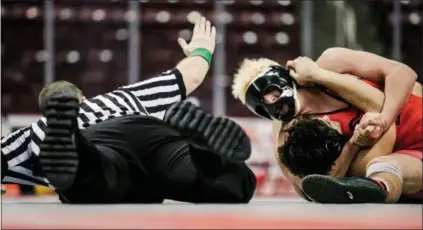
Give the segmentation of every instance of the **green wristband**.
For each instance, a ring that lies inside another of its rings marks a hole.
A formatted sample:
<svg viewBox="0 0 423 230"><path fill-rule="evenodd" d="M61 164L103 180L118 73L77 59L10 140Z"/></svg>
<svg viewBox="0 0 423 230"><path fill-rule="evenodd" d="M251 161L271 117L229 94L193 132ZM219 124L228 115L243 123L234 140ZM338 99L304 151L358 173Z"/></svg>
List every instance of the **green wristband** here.
<svg viewBox="0 0 423 230"><path fill-rule="evenodd" d="M194 50L193 50L190 56L199 56L203 58L207 61L209 66L211 65L211 62L212 56L211 52L204 48L198 48Z"/></svg>

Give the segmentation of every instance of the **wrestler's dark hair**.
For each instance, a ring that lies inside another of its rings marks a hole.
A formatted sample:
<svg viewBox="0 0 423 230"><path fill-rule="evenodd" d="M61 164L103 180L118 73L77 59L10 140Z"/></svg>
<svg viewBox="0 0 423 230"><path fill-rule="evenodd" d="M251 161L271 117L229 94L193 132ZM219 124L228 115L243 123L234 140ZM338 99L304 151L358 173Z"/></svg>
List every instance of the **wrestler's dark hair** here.
<svg viewBox="0 0 423 230"><path fill-rule="evenodd" d="M50 97L57 93L64 93L69 94L78 98L82 97L83 95L82 91L72 83L65 81L57 81L49 84L43 88L40 92L38 99L39 109L43 112Z"/></svg>
<svg viewBox="0 0 423 230"><path fill-rule="evenodd" d="M289 170L293 174L300 177L303 177L310 174L321 174L326 175L330 172L331 168L335 161L340 155L342 148L348 140L348 138L339 133L337 130L331 127L326 123L319 119L300 119L291 127L287 130L288 135L283 146L278 148L279 159Z"/></svg>

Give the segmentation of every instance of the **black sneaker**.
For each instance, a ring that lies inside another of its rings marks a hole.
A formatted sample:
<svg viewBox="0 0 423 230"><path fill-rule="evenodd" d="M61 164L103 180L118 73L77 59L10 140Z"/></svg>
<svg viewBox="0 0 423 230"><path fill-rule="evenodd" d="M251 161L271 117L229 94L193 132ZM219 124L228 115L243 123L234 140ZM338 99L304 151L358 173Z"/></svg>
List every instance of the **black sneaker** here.
<svg viewBox="0 0 423 230"><path fill-rule="evenodd" d="M330 176L314 174L316 175L309 175L304 177L302 181L302 188L305 194L316 202L323 203L336 203L340 204L351 203L385 203L386 197L387 195L385 190L376 182L368 178L356 177L347 177L339 179Z"/></svg>
<svg viewBox="0 0 423 230"><path fill-rule="evenodd" d="M40 145L40 152L39 159L43 174L56 189L56 191L61 192L69 188L73 183L77 171L78 163L78 156L75 143L75 135L78 130L77 123L77 118L79 110L78 98L65 94L58 94L51 97L48 102L45 109L44 114L47 119L47 128L45 132L45 138Z"/></svg>
<svg viewBox="0 0 423 230"><path fill-rule="evenodd" d="M197 144L202 145L208 148L212 151L231 161L245 161L251 156L251 142L249 138L238 124L230 119L221 117L215 117L201 109L201 108L187 101L182 101L172 105L166 112L164 120L172 126L180 131L183 136L191 139Z"/></svg>

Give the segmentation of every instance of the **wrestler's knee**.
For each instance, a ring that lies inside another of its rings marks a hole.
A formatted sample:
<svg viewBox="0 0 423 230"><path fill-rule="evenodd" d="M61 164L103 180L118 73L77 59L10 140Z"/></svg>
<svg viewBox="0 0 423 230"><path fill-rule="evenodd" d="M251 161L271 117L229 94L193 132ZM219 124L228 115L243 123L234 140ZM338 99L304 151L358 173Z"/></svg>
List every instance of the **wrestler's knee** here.
<svg viewBox="0 0 423 230"><path fill-rule="evenodd" d="M403 177L403 168L399 162L391 155L386 155L388 156L383 156L377 157L369 161L366 166L366 176L371 176L376 174L385 173L389 173L388 175L394 176L398 178L402 185Z"/></svg>
<svg viewBox="0 0 423 230"><path fill-rule="evenodd" d="M421 160L413 156L403 153L395 153L388 155L375 158L367 164L367 175L371 174L375 174L377 172L387 172L401 179L402 189L403 193L407 194L411 194L419 191L422 187L422 164Z"/></svg>
<svg viewBox="0 0 423 230"><path fill-rule="evenodd" d="M371 165L375 163L382 163L393 164L398 165L397 161L396 160L396 159L389 155L387 156L382 156L376 157L371 160L367 163L367 168Z"/></svg>
<svg viewBox="0 0 423 230"><path fill-rule="evenodd" d="M414 174L419 171L421 175L422 167L422 162L421 160L409 155L402 153L396 152L398 153L393 153L389 155L377 157L369 161L367 165L367 169L370 165L377 163L382 163L392 165L398 168L399 170L405 174L410 174L412 170L414 173L412 174Z"/></svg>

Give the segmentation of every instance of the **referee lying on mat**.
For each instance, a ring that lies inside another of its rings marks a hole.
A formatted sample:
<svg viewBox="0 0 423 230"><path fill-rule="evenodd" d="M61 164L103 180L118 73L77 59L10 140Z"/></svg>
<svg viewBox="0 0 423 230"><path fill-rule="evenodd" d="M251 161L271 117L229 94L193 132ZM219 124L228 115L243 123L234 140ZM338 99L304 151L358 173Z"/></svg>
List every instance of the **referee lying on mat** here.
<svg viewBox="0 0 423 230"><path fill-rule="evenodd" d="M182 100L200 85L208 70L215 43L215 28L203 18L195 23L192 40L188 45L182 40L178 41L188 57L182 60L173 70L165 72L161 76L120 88L114 91L86 100L78 89L68 82L58 82L48 85L40 94L39 101L40 107L47 116L29 126L2 137L2 183L12 183L51 186L68 202L88 202L99 203L122 202L159 202L162 189L157 189L160 184L159 172L148 171L152 158L149 151L129 152L135 149L124 139L126 151L116 150L114 144L122 143L122 137L118 135L119 129L108 129L119 123L131 122L131 118L143 120L139 124L151 119L150 125L145 124L141 132L129 134L142 144L152 140L148 136L152 134L149 126L160 134L157 123L166 126L163 130L171 128L162 121L166 110L173 104ZM106 150L100 154L81 152L79 148L88 148L92 144L75 130L76 126L81 130L88 128L85 132L89 135L95 132L94 128L108 120L113 120L99 127L99 129L108 130L106 134L100 132L94 136L97 142L106 146ZM109 147L98 140L100 135L115 135L118 139L108 139ZM251 193L254 189L255 179L250 177L251 186L241 187ZM79 112L75 118L73 112L78 111L75 107L74 97L80 99ZM248 194L237 200L217 200L230 202L249 201ZM97 190L106 189L102 194L87 194L86 192L97 188ZM196 149L204 149L197 152L210 152L206 145L198 144ZM72 96L52 96L56 92L61 92ZM186 152L181 143L179 151L184 152L180 157L186 157ZM169 135L177 139L177 131L173 130ZM71 134L78 146L68 141ZM85 188L78 187L78 183L91 185ZM205 202L214 202L213 198L201 200ZM250 170L245 167L244 171L252 177ZM179 165L168 165L169 171ZM164 142L155 144L159 147L166 146ZM215 159L216 154L203 155ZM129 175L125 182L120 175ZM72 193L70 197L64 197L64 193ZM121 193L113 190L117 188L122 189ZM120 129L123 133L131 129ZM147 138L137 135L147 134ZM241 131L240 135L245 138L245 134ZM153 150L152 146L142 145ZM167 175L177 177L176 173ZM140 193L150 194L145 197ZM175 200L179 194L174 193ZM162 156L157 154L156 160ZM139 162L145 159L143 165ZM95 162L99 164L86 165ZM127 191L134 192L132 196ZM88 167L89 171L83 171Z"/></svg>

